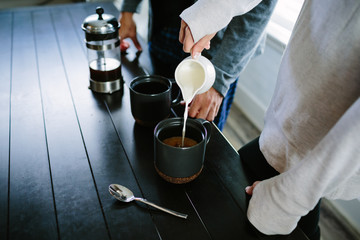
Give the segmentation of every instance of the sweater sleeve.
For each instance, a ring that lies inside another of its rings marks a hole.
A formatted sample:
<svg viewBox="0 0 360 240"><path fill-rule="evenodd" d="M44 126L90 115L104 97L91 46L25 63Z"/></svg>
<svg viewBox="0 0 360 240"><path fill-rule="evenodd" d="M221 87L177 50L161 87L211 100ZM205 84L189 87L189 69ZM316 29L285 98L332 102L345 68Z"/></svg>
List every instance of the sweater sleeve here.
<svg viewBox="0 0 360 240"><path fill-rule="evenodd" d="M142 0L123 0L120 7L120 12L133 12L139 13L139 7Z"/></svg>
<svg viewBox="0 0 360 240"><path fill-rule="evenodd" d="M199 41L203 37L208 34L211 34L216 32L227 26L233 17L236 16L241 15L249 11L261 2L261 0L221 0L223 1L215 0L199 0L188 8L183 11L180 16L188 25L190 28L195 42Z"/></svg>
<svg viewBox="0 0 360 240"><path fill-rule="evenodd" d="M277 176L261 182L255 187L249 206L247 214L249 220L257 229L266 234L288 234L295 228L301 216L306 215L316 205L320 198L325 197L332 199L341 199L348 200L356 198L360 196L360 148L357 146L360 141L360 122L358 118L360 115L360 98L358 98L313 150L301 161L291 169Z"/></svg>
<svg viewBox="0 0 360 240"><path fill-rule="evenodd" d="M277 0L270 0L268 1L263 1L249 12L243 15L234 17L226 28L224 32L220 32L212 40L212 47L206 52L211 56L211 60L214 65L216 72L216 79L213 87L225 97L230 86L239 76L242 71L247 65L252 58L263 52L266 37L265 30L276 4Z"/></svg>

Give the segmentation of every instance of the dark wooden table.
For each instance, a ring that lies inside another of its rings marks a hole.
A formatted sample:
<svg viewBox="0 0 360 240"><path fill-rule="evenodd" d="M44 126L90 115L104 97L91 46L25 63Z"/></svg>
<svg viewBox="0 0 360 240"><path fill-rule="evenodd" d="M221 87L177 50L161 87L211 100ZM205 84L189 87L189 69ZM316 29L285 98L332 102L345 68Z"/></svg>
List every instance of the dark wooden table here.
<svg viewBox="0 0 360 240"><path fill-rule="evenodd" d="M206 153L205 168L197 180L184 185L174 185L166 182L157 175L153 165L153 130L136 125L131 114L127 84L134 77L151 71L151 63L145 50L139 57L132 48L122 59L122 72L125 82L124 91L109 94L95 94L89 90L88 67L84 37L81 24L86 16L93 14L97 4L80 4L1 10L0 15L0 182L0 239L217 239L306 239L298 228L289 236L265 236L253 229L246 219L246 195L243 189L249 184L238 155L220 132L214 127ZM189 214L188 219L184 220L148 207L140 203L124 203L116 201L107 191L110 183L119 183L132 189L136 196L144 197L162 206ZM104 11L117 17L118 11L111 3L103 3Z"/></svg>

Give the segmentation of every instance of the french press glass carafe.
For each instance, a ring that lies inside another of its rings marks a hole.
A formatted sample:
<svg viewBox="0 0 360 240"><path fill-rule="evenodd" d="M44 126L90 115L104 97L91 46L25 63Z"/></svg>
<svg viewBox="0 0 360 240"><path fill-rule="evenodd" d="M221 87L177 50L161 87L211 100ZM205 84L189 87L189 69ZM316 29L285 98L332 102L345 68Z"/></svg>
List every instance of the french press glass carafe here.
<svg viewBox="0 0 360 240"><path fill-rule="evenodd" d="M85 32L85 37L87 50L87 54L90 73L90 89L96 92L105 93L112 93L116 91L121 90L123 83L121 72L121 62L120 41L118 32L120 25L116 18L113 15L105 14L103 8L97 6L96 13L87 17L82 24L82 28Z"/></svg>

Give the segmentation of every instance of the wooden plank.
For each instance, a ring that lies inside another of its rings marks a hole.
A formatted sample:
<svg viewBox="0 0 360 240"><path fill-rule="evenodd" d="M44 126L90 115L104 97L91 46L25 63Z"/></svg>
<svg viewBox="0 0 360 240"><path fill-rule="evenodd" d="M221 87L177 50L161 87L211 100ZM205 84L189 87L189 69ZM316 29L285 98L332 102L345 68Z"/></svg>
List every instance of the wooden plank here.
<svg viewBox="0 0 360 240"><path fill-rule="evenodd" d="M39 87L35 47L31 14L28 12L14 12L12 58L11 130L10 163L9 230L8 239L54 239L58 237L49 166L42 108L42 101Z"/></svg>
<svg viewBox="0 0 360 240"><path fill-rule="evenodd" d="M0 239L6 239L7 237L8 195L9 156L10 122L10 102L11 80L11 69L12 31L12 24L13 16L11 12L2 12L0 15L0 32L8 34L8 37L1 37L0 40L0 61L0 70L1 74L0 79L0 146L0 219Z"/></svg>
<svg viewBox="0 0 360 240"><path fill-rule="evenodd" d="M231 195L220 182L216 174L205 164L203 171L198 179L197 179L186 187L186 190L198 213L207 228L212 239L239 239L240 236L245 239L258 239L257 235L249 230L248 222L246 216L231 196Z"/></svg>
<svg viewBox="0 0 360 240"><path fill-rule="evenodd" d="M213 140L209 142L206 154L208 156L212 156L209 160L209 166L216 172L224 186L232 193L232 197L234 198L241 209L245 214L247 209L246 200L247 197L244 188L250 184L249 180L245 173L244 167L240 159L239 155L231 146L227 141L223 135L214 127L212 132L212 136Z"/></svg>
<svg viewBox="0 0 360 240"><path fill-rule="evenodd" d="M57 37L63 33L59 32L55 33L55 27L54 23L59 20L53 18L48 11L33 11L36 46L38 59L39 76L41 85L44 108L45 121L54 192L60 236L63 239L105 239L109 238L108 232L97 193L96 185L93 179L92 174L77 117L67 79L67 73L63 65L63 60L59 49ZM70 64L77 64L75 61ZM64 18L70 16L61 16Z"/></svg>
<svg viewBox="0 0 360 240"><path fill-rule="evenodd" d="M243 170L240 164L240 168L230 162L239 160L239 156L231 147L223 137L221 133L213 126L210 140L207 146L204 171L197 180L187 187L187 191L204 223L208 228L211 235L214 239L237 239L239 235L246 239L258 239L257 234L250 229L246 214L245 208L246 202L245 193L243 185L247 186L247 180L243 176ZM222 171L218 169L225 168L227 171L231 170L231 174L235 173L235 175L230 175L230 172ZM229 189L228 185L237 187ZM226 181L224 185L224 177ZM212 211L209 209L217 209ZM202 186L209 186L205 188Z"/></svg>
<svg viewBox="0 0 360 240"><path fill-rule="evenodd" d="M62 9L57 9L52 12L52 17L59 20L55 22L55 29L63 29L57 35L68 78L69 84L72 94L88 155L92 168L97 187L100 200L108 226L111 238L116 239L159 239L158 234L150 214L146 207L140 206L135 203L123 203L119 202L109 195L108 188L109 184L114 183L121 183L133 190L134 194L141 196L141 192L128 161L120 140L104 102L106 98L110 98L114 106L121 108L123 104L122 93L116 92L111 95L105 94L97 94L88 89L89 81L89 72L86 55L82 49L83 41L78 41L84 37L78 33L78 29L81 22L89 13L79 5L74 8ZM72 17L62 17L70 14Z"/></svg>

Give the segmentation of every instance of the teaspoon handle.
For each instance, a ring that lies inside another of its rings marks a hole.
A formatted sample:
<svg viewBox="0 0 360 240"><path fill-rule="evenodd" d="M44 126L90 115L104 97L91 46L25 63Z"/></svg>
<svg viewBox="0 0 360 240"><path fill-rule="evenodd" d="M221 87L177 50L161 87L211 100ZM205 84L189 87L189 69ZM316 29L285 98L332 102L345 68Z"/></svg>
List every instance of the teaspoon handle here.
<svg viewBox="0 0 360 240"><path fill-rule="evenodd" d="M168 213L178 217L186 219L188 215L186 214L181 213L162 207L157 205L145 199L141 198L135 198L133 199L149 205L153 207Z"/></svg>

